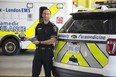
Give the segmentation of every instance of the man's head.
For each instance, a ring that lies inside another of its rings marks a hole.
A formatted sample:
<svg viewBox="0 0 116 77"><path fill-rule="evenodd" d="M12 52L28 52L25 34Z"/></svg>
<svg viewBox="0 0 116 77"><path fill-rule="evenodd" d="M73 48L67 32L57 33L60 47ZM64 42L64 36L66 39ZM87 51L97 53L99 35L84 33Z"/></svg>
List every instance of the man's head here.
<svg viewBox="0 0 116 77"><path fill-rule="evenodd" d="M43 20L47 22L48 21L50 20L50 15L51 13L49 9L47 8L43 10L42 14Z"/></svg>

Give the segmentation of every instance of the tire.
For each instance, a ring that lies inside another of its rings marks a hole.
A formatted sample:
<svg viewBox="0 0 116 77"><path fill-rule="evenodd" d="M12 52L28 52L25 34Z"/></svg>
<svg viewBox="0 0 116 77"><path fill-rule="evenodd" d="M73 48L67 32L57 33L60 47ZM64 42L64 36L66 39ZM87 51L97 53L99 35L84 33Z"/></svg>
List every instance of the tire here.
<svg viewBox="0 0 116 77"><path fill-rule="evenodd" d="M14 55L19 53L20 51L19 43L14 39L9 38L9 39L4 40L2 44L2 48L4 56L5 55Z"/></svg>

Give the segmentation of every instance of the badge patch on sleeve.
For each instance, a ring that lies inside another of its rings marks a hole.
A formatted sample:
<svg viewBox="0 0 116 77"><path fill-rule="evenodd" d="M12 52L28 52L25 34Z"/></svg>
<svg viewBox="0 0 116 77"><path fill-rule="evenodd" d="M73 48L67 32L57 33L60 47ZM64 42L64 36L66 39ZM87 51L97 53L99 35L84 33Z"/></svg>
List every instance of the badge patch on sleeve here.
<svg viewBox="0 0 116 77"><path fill-rule="evenodd" d="M53 28L56 33L57 31L57 27L55 25Z"/></svg>

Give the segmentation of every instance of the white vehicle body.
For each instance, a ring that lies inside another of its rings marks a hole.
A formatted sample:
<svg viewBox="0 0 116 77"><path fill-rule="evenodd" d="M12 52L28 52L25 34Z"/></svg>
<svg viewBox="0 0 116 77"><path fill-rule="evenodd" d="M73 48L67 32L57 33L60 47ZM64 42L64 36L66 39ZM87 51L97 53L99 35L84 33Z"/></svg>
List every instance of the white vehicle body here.
<svg viewBox="0 0 116 77"><path fill-rule="evenodd" d="M72 18L69 19L61 29L59 32L60 32L58 36L58 42L56 46L56 49L54 53L54 67L56 71L56 76L59 77L100 77L115 77L116 75L116 34L116 10L105 10L103 11L100 10L96 11L89 11L74 13L70 14L72 15Z"/></svg>
<svg viewBox="0 0 116 77"><path fill-rule="evenodd" d="M35 49L35 45L33 44L29 41L19 41L18 35L21 33L23 33L28 37L34 37L35 29L36 25L40 22L41 14L41 9L39 8L45 7L49 8L51 12L51 22L52 22L60 29L62 26L67 20L70 16L69 14L72 12L72 1L70 0L38 0L20 0L0 0L0 42L3 48L4 45L5 46L7 47L2 49L5 51L5 54L12 54L10 55L17 53L18 49ZM12 42L11 44L12 39L11 41L7 40L6 42L6 39L11 39L12 37L15 41L14 45ZM10 47L11 46L11 49L9 49L8 50L8 45ZM16 41L18 46L15 46ZM7 43L8 42L10 43Z"/></svg>

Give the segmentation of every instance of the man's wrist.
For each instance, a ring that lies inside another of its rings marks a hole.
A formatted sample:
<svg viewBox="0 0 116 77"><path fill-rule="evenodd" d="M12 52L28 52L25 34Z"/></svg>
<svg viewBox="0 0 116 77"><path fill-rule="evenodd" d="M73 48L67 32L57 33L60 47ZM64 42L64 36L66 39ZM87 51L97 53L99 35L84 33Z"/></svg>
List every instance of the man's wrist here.
<svg viewBox="0 0 116 77"><path fill-rule="evenodd" d="M33 39L29 38L27 39L30 41Z"/></svg>
<svg viewBox="0 0 116 77"><path fill-rule="evenodd" d="M41 42L40 40L38 44L41 44Z"/></svg>

